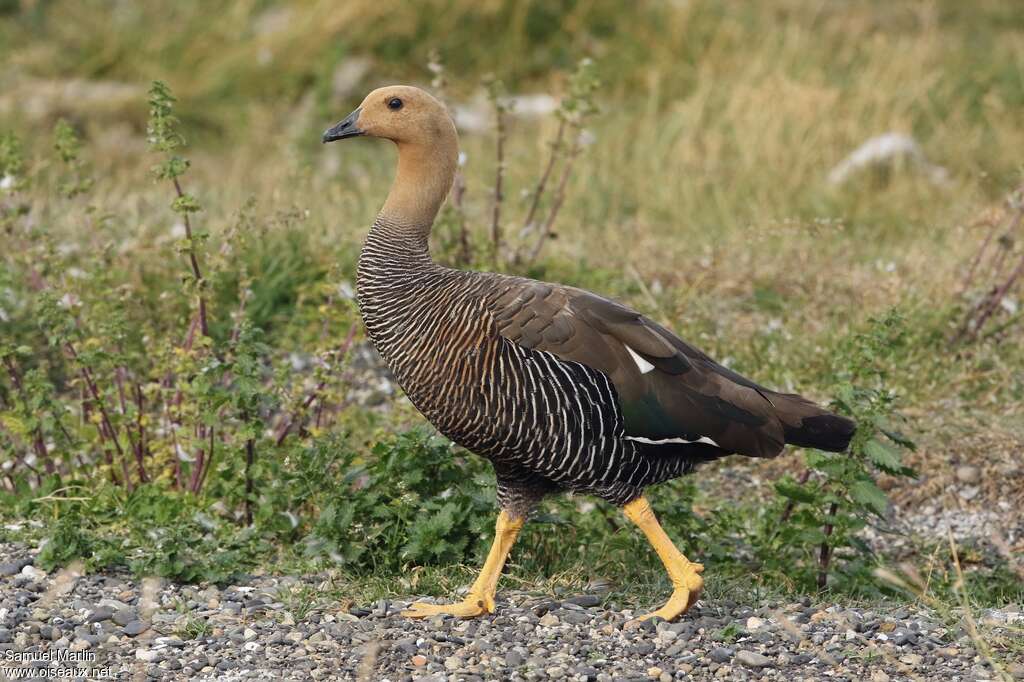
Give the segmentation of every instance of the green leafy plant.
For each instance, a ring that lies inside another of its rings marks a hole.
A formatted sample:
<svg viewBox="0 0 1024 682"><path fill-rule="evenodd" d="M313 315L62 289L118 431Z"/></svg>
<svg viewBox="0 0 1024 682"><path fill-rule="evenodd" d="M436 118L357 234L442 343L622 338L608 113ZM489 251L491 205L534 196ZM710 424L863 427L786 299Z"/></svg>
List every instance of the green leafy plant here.
<svg viewBox="0 0 1024 682"><path fill-rule="evenodd" d="M897 429L897 395L886 386L887 372L885 359L899 350L905 338L904 321L897 311L890 311L887 315L873 320L868 332L855 334L847 343L842 355L848 363L841 370L833 408L857 421L857 431L846 453L828 454L812 450L805 453L806 471L797 481L788 476L776 483L776 493L786 500L777 531L765 534L771 540L759 548L765 559L777 564L779 554L797 562L805 576L816 569L816 584L820 590L826 587L830 568L838 550L847 550L838 569L856 579L869 580L873 552L857 534L869 523L885 524L889 500L875 480L879 474L912 478L916 473L902 462L902 452L914 449L914 443Z"/></svg>

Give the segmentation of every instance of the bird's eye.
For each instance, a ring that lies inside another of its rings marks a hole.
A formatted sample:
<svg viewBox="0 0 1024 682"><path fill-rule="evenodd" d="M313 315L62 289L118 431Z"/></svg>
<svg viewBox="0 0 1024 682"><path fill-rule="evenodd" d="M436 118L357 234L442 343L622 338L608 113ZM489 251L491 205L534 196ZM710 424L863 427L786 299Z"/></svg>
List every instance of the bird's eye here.
<svg viewBox="0 0 1024 682"><path fill-rule="evenodd" d="M394 110L398 110L402 108L403 104L402 99L395 97L388 100L387 105L389 109Z"/></svg>

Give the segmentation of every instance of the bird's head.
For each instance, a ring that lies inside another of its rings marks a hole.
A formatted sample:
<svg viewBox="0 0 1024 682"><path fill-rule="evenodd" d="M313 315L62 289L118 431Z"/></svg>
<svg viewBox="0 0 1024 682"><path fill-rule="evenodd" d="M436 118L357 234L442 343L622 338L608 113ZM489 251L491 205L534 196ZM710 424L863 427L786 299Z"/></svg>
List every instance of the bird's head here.
<svg viewBox="0 0 1024 682"><path fill-rule="evenodd" d="M388 139L399 145L416 145L431 146L454 135L454 126L444 105L428 93L416 87L397 85L379 88L369 93L358 108L336 125L324 132L322 139L324 143L360 136L367 136Z"/></svg>

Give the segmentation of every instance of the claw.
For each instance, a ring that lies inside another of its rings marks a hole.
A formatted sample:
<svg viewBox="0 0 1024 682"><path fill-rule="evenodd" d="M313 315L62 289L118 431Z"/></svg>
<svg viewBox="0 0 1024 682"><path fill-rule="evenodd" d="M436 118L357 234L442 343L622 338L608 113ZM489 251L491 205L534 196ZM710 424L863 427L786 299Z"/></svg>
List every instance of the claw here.
<svg viewBox="0 0 1024 682"><path fill-rule="evenodd" d="M410 618L424 618L439 615L450 615L460 618L470 618L492 613L495 609L494 599L470 594L461 602L450 604L431 604L420 602L414 603L407 609L401 612L402 616Z"/></svg>
<svg viewBox="0 0 1024 682"><path fill-rule="evenodd" d="M677 586L664 606L655 611L627 621L624 626L625 629L636 627L642 622L655 617L659 617L671 622L687 612L698 600L703 587L703 581L696 572L687 577L687 586Z"/></svg>

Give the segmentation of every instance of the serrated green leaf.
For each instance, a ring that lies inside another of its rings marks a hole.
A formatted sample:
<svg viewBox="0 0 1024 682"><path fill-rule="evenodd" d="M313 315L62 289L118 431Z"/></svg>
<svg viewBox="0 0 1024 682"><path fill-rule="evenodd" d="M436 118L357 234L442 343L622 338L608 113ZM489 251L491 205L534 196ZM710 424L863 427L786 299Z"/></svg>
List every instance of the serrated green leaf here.
<svg viewBox="0 0 1024 682"><path fill-rule="evenodd" d="M780 495L796 502L811 503L817 501L818 497L814 491L795 483L787 481L778 481L775 485L776 492Z"/></svg>
<svg viewBox="0 0 1024 682"><path fill-rule="evenodd" d="M852 499L856 502L866 507L879 516L884 516L888 505L888 496L871 480L859 480L850 486L849 492Z"/></svg>
<svg viewBox="0 0 1024 682"><path fill-rule="evenodd" d="M887 428L882 428L881 431L891 440L898 445L912 451L916 450L916 444L908 437L895 429Z"/></svg>
<svg viewBox="0 0 1024 682"><path fill-rule="evenodd" d="M864 454L877 466L883 470L892 473L899 473L902 469L902 465L899 452L887 446L881 442L875 439L870 439L863 447Z"/></svg>

